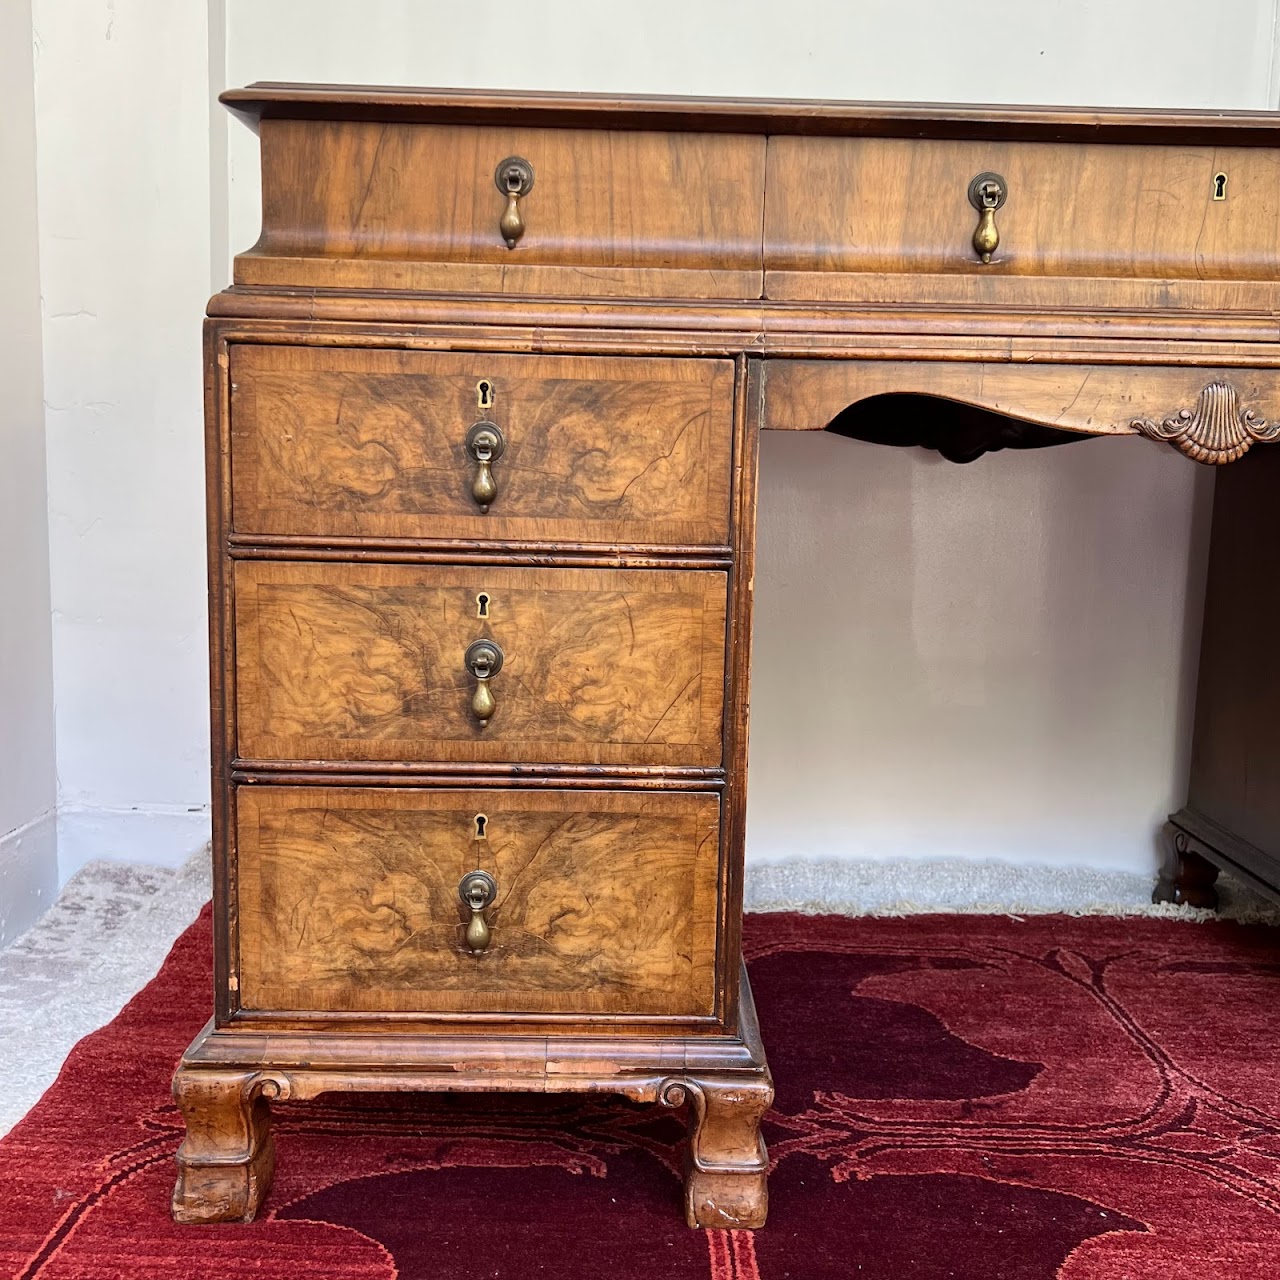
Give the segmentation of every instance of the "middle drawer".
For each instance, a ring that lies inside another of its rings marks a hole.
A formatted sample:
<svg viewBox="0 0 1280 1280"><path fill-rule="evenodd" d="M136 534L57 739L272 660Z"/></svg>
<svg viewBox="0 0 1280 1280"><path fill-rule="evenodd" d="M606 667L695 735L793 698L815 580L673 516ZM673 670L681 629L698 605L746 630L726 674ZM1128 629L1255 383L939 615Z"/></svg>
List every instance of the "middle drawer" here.
<svg viewBox="0 0 1280 1280"><path fill-rule="evenodd" d="M606 570L239 561L234 568L238 755L253 760L484 762L716 767L721 763L727 574L719 570ZM493 651L476 653L475 642L487 641L501 653L501 667L493 671Z"/></svg>

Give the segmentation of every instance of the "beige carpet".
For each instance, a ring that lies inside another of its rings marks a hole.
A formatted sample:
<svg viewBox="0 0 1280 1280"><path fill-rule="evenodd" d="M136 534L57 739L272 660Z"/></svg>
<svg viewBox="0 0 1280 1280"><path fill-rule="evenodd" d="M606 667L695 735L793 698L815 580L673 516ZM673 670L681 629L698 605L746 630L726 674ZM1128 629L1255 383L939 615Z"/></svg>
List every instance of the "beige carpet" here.
<svg viewBox="0 0 1280 1280"><path fill-rule="evenodd" d="M177 936L191 923L210 894L209 854L203 850L178 871L139 864L91 861L70 879L49 911L33 927L0 952L0 1108L0 1134L7 1132L53 1083L68 1053L80 1038L108 1022L139 989L155 975Z"/></svg>

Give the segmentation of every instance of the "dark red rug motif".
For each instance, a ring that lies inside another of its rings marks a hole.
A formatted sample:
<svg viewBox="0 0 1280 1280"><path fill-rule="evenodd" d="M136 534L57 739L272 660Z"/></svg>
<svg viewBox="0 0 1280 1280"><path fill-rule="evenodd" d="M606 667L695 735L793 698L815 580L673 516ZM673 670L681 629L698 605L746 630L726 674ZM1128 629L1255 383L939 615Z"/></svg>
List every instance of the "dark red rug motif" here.
<svg viewBox="0 0 1280 1280"><path fill-rule="evenodd" d="M606 1097L343 1098L276 1109L277 1180L261 1218L251 1226L173 1227L166 1213L181 1122L167 1094L171 1066L205 1018L210 960L207 918L182 937L160 974L111 1025L79 1045L55 1087L0 1146L0 1275L34 1279L262 1276L266 1280L471 1280L475 1277L702 1280L1105 1280L1259 1280L1280 1275L1280 1114L1275 1077L1280 948L1268 929L1148 921L929 917L892 921L748 917L747 955L779 1096L767 1130L772 1161L770 1226L760 1232L690 1232L679 1214L680 1123L672 1114Z"/></svg>

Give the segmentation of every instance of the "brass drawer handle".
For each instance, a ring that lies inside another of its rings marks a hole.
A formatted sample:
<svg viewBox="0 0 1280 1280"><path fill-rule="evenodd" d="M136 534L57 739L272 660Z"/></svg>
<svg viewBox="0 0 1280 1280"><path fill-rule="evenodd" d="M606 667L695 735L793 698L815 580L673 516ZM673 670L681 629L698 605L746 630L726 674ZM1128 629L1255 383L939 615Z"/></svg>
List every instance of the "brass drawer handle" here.
<svg viewBox="0 0 1280 1280"><path fill-rule="evenodd" d="M502 669L504 654L500 647L491 640L481 639L475 641L467 648L464 659L465 667L477 682L471 705L472 712L482 724L486 724L496 711L496 701L489 685L490 679Z"/></svg>
<svg viewBox="0 0 1280 1280"><path fill-rule="evenodd" d="M505 449L505 439L499 427L491 421L482 420L473 424L465 438L465 448L478 467L472 486L472 496L482 512L487 512L497 495L497 488L492 469L492 463L502 456Z"/></svg>
<svg viewBox="0 0 1280 1280"><path fill-rule="evenodd" d="M973 247L983 263L989 263L999 243L999 233L995 220L995 212L1002 207L1007 198L1007 185L1002 176L992 172L983 172L973 177L968 188L968 200L979 213L979 221L972 238Z"/></svg>
<svg viewBox="0 0 1280 1280"><path fill-rule="evenodd" d="M528 161L518 156L512 156L501 161L495 172L495 184L500 192L506 197L507 203L499 222L500 231L508 249L514 249L526 229L519 205L519 199L528 194L534 183L534 171Z"/></svg>
<svg viewBox="0 0 1280 1280"><path fill-rule="evenodd" d="M488 947L491 937L489 925L484 915L485 910L495 901L498 887L493 876L482 870L475 870L464 876L459 885L458 891L460 900L471 911L471 918L466 927L464 938L468 947L474 953L482 952Z"/></svg>

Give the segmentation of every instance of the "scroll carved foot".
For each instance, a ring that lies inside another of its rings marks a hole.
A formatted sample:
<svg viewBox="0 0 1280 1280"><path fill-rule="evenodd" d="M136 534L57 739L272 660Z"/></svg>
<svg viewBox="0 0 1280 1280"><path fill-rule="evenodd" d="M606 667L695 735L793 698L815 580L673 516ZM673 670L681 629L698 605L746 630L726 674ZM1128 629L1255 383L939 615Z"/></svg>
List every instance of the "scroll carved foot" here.
<svg viewBox="0 0 1280 1280"><path fill-rule="evenodd" d="M1162 836L1165 855L1152 897L1154 902L1168 902L1216 910L1218 904L1218 895L1214 885L1220 869L1200 853L1198 843L1182 829L1172 822L1165 825Z"/></svg>
<svg viewBox="0 0 1280 1280"><path fill-rule="evenodd" d="M685 1219L690 1227L739 1229L763 1227L768 1212L767 1157L760 1131L761 1122L773 1100L773 1085L766 1069L759 1077L736 1075L704 1075L670 1082L662 1094L667 1105L689 1104L689 1135L685 1173Z"/></svg>
<svg viewBox="0 0 1280 1280"><path fill-rule="evenodd" d="M271 1184L274 1166L274 1146L270 1131L269 1099L287 1096L287 1080L259 1073L215 1070L181 1064L173 1080L173 1093L186 1122L186 1135L176 1155L178 1175L172 1201L172 1219L183 1224L252 1220Z"/></svg>

